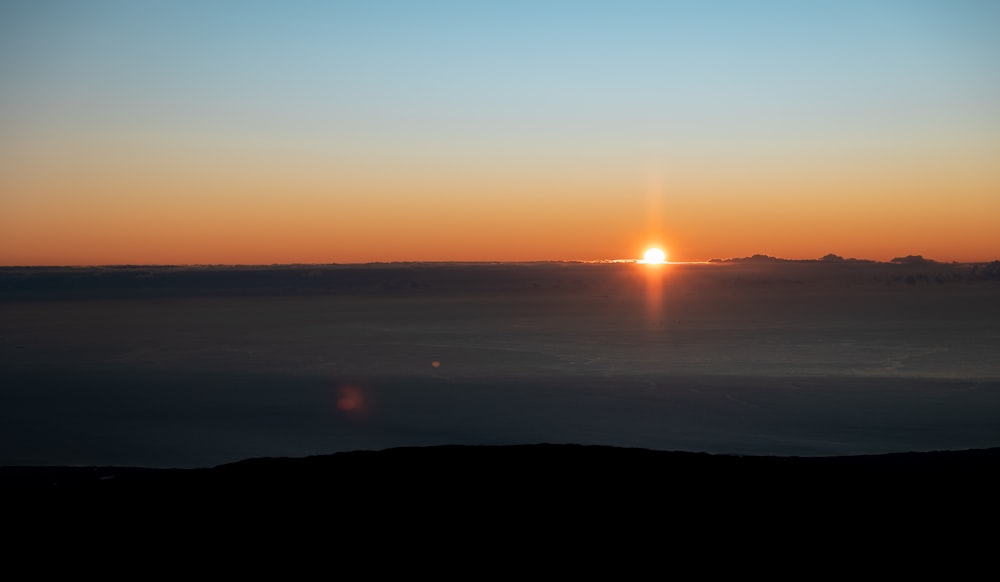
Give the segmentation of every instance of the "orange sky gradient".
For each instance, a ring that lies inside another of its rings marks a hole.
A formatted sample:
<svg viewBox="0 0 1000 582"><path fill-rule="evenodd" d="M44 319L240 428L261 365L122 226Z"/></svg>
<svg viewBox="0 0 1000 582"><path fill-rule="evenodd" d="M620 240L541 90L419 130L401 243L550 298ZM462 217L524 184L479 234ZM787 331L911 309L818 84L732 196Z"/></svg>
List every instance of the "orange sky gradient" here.
<svg viewBox="0 0 1000 582"><path fill-rule="evenodd" d="M358 2L348 16L317 6L308 17L272 6L229 27L227 12L183 2L134 6L97 2L92 12L61 20L16 1L3 33L0 82L11 89L0 97L0 265L364 263L383 261L505 261L639 259L647 246L662 246L676 262L766 254L800 260L831 254L879 261L916 253L940 261L978 262L1000 259L1000 48L990 23L1000 23L1000 11L979 3L932 3L907 11L905 3L846 3L829 14L775 12L737 2L721 21L688 2L626 11L612 3L590 14L561 3L551 3L552 18L532 29L523 17L528 4L485 16L472 7L455 16L447 2L431 2L453 18L442 25L420 11L398 20ZM677 21L675 36L654 34ZM189 40L182 50L172 40L180 35Z"/></svg>
<svg viewBox="0 0 1000 582"><path fill-rule="evenodd" d="M828 253L881 260L914 253L945 261L986 261L1000 258L1000 231L994 223L1000 211L1000 172L953 161L882 167L856 160L800 160L786 168L777 160L760 159L744 165L721 159L715 172L708 161L654 169L598 160L508 161L497 168L485 160L477 167L465 159L387 160L381 164L321 163L295 152L164 152L153 156L141 149L106 151L95 148L69 162L55 153L35 156L21 152L15 169L4 173L4 189L19 196L5 200L0 225L0 263L10 265L344 263L383 261L515 261L638 258L648 245L664 246L673 260L703 260L765 254L787 258L817 258ZM508 164L521 169L505 173Z"/></svg>

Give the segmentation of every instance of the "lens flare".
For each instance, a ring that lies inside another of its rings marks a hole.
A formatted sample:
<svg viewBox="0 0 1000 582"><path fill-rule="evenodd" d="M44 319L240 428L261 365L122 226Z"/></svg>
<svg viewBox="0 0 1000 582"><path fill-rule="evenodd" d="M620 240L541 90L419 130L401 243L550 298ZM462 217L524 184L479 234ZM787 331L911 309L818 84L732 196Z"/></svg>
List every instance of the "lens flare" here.
<svg viewBox="0 0 1000 582"><path fill-rule="evenodd" d="M351 412L358 411L361 407L363 403L363 396L361 390L354 386L340 386L339 393L336 405L339 410L343 412Z"/></svg>

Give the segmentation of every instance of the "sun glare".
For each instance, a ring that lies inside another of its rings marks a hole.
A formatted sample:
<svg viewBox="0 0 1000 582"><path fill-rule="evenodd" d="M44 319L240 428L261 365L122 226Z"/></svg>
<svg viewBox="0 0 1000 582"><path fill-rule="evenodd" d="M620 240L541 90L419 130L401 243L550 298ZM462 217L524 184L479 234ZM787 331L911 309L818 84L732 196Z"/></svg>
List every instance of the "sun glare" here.
<svg viewBox="0 0 1000 582"><path fill-rule="evenodd" d="M648 264L660 264L664 263L666 259L666 255L664 251L658 248L651 248L645 251L644 257L642 262Z"/></svg>

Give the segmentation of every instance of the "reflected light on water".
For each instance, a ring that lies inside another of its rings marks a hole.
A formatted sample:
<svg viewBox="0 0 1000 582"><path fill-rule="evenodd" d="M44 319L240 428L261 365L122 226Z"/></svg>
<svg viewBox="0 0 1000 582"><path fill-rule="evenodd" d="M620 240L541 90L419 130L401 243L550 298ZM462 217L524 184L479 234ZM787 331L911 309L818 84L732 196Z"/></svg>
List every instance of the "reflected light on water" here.
<svg viewBox="0 0 1000 582"><path fill-rule="evenodd" d="M664 280L668 264L652 262L654 263L646 263L643 269L645 281L646 322L648 327L655 328L661 327L663 318L663 292Z"/></svg>

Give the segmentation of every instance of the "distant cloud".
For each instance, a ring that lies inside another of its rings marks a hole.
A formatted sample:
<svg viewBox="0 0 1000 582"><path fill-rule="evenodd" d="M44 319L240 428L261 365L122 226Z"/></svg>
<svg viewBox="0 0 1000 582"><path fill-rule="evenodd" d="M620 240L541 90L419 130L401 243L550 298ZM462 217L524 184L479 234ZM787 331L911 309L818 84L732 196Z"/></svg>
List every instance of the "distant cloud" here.
<svg viewBox="0 0 1000 582"><path fill-rule="evenodd" d="M894 258L889 262L896 264L915 265L932 264L936 262L930 259L926 259L920 255L908 255L905 257L898 257Z"/></svg>

